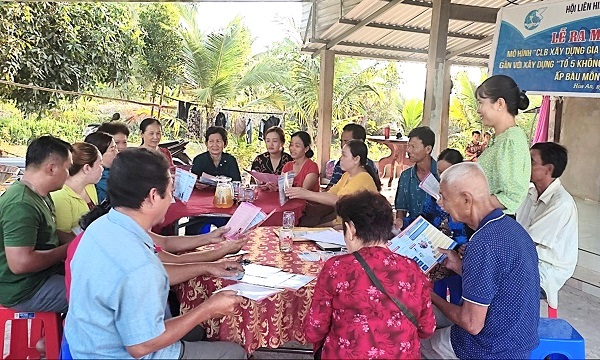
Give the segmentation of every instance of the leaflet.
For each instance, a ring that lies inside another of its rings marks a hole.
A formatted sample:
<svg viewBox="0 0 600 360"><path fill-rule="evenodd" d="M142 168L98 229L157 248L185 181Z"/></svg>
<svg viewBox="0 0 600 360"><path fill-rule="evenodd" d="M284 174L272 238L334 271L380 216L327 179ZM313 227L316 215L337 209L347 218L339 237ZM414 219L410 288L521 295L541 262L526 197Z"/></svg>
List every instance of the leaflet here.
<svg viewBox="0 0 600 360"><path fill-rule="evenodd" d="M429 173L429 174L424 180L420 182L419 187L420 188L430 195L435 199L438 200L440 196L439 194L440 188L440 184L439 182L433 174L434 173Z"/></svg>
<svg viewBox="0 0 600 360"><path fill-rule="evenodd" d="M394 252L407 257L415 261L424 273L428 273L436 263L441 262L445 259L445 255L439 252L437 248L448 249L452 249L458 244L426 221L423 217L420 216L398 235L390 240L387 244L388 248Z"/></svg>
<svg viewBox="0 0 600 360"><path fill-rule="evenodd" d="M174 186L174 197L184 203L187 203L190 197L195 185L197 179L197 175L188 171L184 170L180 168L177 168L175 177Z"/></svg>

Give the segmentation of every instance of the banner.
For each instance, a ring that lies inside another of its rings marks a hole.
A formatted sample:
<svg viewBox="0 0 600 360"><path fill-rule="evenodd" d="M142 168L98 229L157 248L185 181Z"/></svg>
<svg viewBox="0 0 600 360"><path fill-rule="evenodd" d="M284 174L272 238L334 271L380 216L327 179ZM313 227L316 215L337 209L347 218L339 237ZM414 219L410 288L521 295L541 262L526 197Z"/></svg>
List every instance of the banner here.
<svg viewBox="0 0 600 360"><path fill-rule="evenodd" d="M492 75L504 74L513 78L521 89L531 93L561 96L600 97L600 1L544 1L523 5L504 7L499 11L494 40L490 57L490 71Z"/></svg>

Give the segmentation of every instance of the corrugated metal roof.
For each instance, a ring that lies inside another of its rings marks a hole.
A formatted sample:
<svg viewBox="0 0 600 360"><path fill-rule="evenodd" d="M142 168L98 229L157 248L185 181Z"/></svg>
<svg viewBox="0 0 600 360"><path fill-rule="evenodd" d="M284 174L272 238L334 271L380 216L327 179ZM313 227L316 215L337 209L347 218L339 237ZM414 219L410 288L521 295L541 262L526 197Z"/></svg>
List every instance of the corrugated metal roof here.
<svg viewBox="0 0 600 360"><path fill-rule="evenodd" d="M427 61L432 13L432 1L420 0L407 0L396 4L372 19L367 25L353 31L356 24L366 19L383 7L389 4L390 0L315 0L303 3L303 25L306 36L304 40L303 51L313 53L326 47L342 55L395 59L409 59L413 61ZM485 22L449 19L447 47L448 54L457 52L461 54L450 59L455 63L482 66L487 66L488 58L491 48L490 41L481 43L477 48L471 48L465 54L460 51L495 33L495 24ZM523 4L542 0L502 0L451 0L451 4L474 6L476 11L496 11L503 6L515 6L510 3ZM336 39L336 44L331 43Z"/></svg>

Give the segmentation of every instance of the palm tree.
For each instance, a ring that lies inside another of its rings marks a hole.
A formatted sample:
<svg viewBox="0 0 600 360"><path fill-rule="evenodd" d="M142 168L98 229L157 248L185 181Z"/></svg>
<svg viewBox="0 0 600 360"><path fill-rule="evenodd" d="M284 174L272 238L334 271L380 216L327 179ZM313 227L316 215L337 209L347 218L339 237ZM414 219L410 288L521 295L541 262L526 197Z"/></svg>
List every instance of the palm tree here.
<svg viewBox="0 0 600 360"><path fill-rule="evenodd" d="M249 30L242 24L242 19L238 17L231 21L223 31L211 33L205 36L201 34L196 23L194 7L182 6L185 10L181 11L183 27L181 34L183 41L182 59L183 63L183 92L192 94L195 100L205 107L207 115L207 123L213 119L215 114L215 107L224 105L243 93L247 94L264 85L268 86L282 81L282 74L272 64L268 59L258 59L251 56L251 48L252 42Z"/></svg>
<svg viewBox="0 0 600 360"><path fill-rule="evenodd" d="M481 130L483 126L477 110L478 105L477 101L476 92L477 85L472 82L469 78L467 72L458 72L453 80L454 90L451 98L449 112L450 123L449 134L449 146L461 151L465 148L471 137L471 130ZM483 70L481 76L481 82L486 79Z"/></svg>
<svg viewBox="0 0 600 360"><path fill-rule="evenodd" d="M406 135L413 129L417 127L421 123L423 116L423 100L415 98L413 98L404 101L400 106L401 122L403 133Z"/></svg>

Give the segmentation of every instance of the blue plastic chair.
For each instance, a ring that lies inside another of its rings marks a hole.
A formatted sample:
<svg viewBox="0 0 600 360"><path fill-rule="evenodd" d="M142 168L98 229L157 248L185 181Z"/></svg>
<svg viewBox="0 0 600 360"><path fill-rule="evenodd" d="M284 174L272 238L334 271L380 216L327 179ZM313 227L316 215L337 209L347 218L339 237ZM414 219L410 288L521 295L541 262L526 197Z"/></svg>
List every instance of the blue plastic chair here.
<svg viewBox="0 0 600 360"><path fill-rule="evenodd" d="M531 352L530 359L546 359L547 357L551 359L585 359L585 342L582 336L567 321L562 319L540 318L538 328L539 346Z"/></svg>

